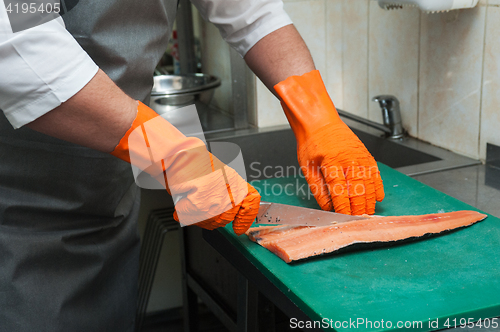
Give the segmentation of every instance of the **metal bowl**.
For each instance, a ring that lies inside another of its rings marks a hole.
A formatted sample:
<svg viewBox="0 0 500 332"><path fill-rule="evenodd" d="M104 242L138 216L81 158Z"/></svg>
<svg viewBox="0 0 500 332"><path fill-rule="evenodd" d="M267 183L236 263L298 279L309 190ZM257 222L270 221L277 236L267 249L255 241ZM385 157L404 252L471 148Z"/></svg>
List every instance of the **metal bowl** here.
<svg viewBox="0 0 500 332"><path fill-rule="evenodd" d="M214 76L204 74L196 74L174 75L162 75L154 77L154 83L151 95L166 95L191 94L210 89L213 89L220 86L220 79Z"/></svg>
<svg viewBox="0 0 500 332"><path fill-rule="evenodd" d="M153 88L151 94L151 108L161 115L187 105L193 104L197 99L203 103L209 104L214 94L214 89L221 85L220 79L214 76L203 74L186 74L184 75L165 75L155 76Z"/></svg>

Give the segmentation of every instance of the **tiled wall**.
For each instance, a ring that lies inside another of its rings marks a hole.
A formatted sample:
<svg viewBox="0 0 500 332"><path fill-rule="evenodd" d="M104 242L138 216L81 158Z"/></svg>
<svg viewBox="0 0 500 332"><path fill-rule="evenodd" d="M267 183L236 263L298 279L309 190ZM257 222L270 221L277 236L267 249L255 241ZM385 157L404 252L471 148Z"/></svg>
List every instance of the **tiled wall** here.
<svg viewBox="0 0 500 332"><path fill-rule="evenodd" d="M500 0L481 0L476 8L436 14L421 13L417 8L389 11L381 10L375 0L285 0L285 8L310 49L317 67L321 72L334 103L339 108L381 123L381 113L377 104L370 99L377 94L393 94L400 99L404 126L413 136L470 157L485 159L486 142L500 145L500 50ZM261 127L285 124L286 120L277 101L261 82L256 80L257 125Z"/></svg>

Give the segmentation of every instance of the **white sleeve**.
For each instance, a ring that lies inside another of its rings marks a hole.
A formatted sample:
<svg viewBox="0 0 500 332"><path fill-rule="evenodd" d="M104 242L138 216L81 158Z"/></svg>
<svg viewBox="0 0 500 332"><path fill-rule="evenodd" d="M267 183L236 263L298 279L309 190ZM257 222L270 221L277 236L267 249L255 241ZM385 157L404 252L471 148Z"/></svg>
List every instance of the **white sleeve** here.
<svg viewBox="0 0 500 332"><path fill-rule="evenodd" d="M61 17L36 27L15 33L12 32L7 13L3 1L0 0L0 108L15 129L32 121L60 105L82 89L97 73L98 67L65 28Z"/></svg>
<svg viewBox="0 0 500 332"><path fill-rule="evenodd" d="M216 25L225 41L227 42L242 56L263 37L276 30L293 23L283 8L283 2L280 0L190 0L197 8L204 19Z"/></svg>

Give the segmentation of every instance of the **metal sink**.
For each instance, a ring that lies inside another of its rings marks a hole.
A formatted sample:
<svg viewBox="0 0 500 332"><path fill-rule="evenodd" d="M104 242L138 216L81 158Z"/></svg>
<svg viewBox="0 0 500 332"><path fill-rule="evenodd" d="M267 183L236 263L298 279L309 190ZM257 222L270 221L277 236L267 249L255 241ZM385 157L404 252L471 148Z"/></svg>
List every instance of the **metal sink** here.
<svg viewBox="0 0 500 332"><path fill-rule="evenodd" d="M434 172L480 164L480 161L457 154L450 151L411 137L407 137L397 140L393 140L382 138L379 131L370 127L348 119L343 118L343 120L360 138L372 154L376 160L396 169L401 172L410 176L425 174Z"/></svg>
<svg viewBox="0 0 500 332"><path fill-rule="evenodd" d="M292 131L287 125L273 128L255 129L257 128L208 134L207 141L217 141L232 142L238 144L242 151L247 173L248 181L273 177L296 176L299 169L296 154L296 141ZM382 137L379 131L372 128L347 119L343 119L351 128L364 144L376 160L411 176L479 164L480 161L468 158L413 138L406 138L399 140L390 140Z"/></svg>

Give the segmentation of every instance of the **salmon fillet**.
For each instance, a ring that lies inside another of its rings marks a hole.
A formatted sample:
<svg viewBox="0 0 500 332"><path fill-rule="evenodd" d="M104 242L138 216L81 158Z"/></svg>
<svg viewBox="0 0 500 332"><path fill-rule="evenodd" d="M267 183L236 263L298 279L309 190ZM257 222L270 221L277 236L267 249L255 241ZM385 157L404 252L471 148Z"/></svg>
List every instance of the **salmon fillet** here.
<svg viewBox="0 0 500 332"><path fill-rule="evenodd" d="M250 239L271 251L287 263L323 254L330 253L354 244L378 242L391 242L421 237L427 234L436 234L471 225L487 217L487 215L474 211L458 211L454 212L411 216L398 216L376 217L325 226L293 226L289 225L275 226L264 226L249 229L246 233Z"/></svg>

